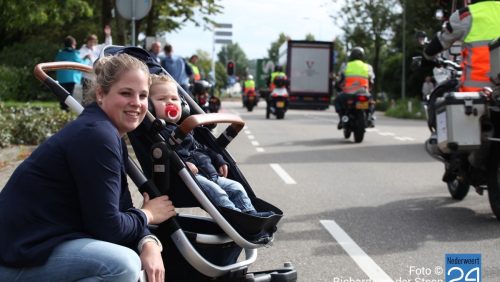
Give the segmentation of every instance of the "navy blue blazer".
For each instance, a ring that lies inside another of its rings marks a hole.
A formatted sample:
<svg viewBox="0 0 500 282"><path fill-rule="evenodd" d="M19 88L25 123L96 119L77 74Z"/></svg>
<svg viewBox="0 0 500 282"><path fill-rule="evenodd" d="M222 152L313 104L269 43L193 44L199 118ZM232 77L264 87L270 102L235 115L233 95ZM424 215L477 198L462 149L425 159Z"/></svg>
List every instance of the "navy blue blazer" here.
<svg viewBox="0 0 500 282"><path fill-rule="evenodd" d="M151 233L147 228L147 219L144 213L134 208L128 188L125 171L125 161L128 157L126 149L116 129L105 113L95 103L86 107L81 115L43 143L24 161L18 166L0 194L0 264L17 267L40 265L46 261L54 247L64 241L79 238L92 238L135 248L140 238Z"/></svg>

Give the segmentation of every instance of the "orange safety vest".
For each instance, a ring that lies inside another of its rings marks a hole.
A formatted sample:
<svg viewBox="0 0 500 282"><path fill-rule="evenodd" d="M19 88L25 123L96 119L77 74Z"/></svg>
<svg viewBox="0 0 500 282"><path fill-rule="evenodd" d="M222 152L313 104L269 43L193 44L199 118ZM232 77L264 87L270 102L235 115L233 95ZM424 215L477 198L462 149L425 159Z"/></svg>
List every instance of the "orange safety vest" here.
<svg viewBox="0 0 500 282"><path fill-rule="evenodd" d="M193 80L196 81L201 80L201 75L198 67L195 65L191 63L188 64L191 66L193 73Z"/></svg>
<svg viewBox="0 0 500 282"><path fill-rule="evenodd" d="M488 2L482 2L468 6L471 18L471 25L470 30L463 41L464 43L462 53L462 71L460 92L476 92L487 86L493 86L489 79L490 65L490 57L488 43L500 36L500 3L493 1Z"/></svg>
<svg viewBox="0 0 500 282"><path fill-rule="evenodd" d="M274 90L275 86L276 87L274 83L274 79L278 76L284 76L286 79L286 74L283 72L273 72L272 74L271 72L271 77L270 82L271 82L269 87L270 91Z"/></svg>
<svg viewBox="0 0 500 282"><path fill-rule="evenodd" d="M246 93L250 91L255 91L255 84L254 80L247 80L244 82L244 86L245 92Z"/></svg>
<svg viewBox="0 0 500 282"><path fill-rule="evenodd" d="M354 60L349 62L346 66L344 73L345 78L344 79L343 94L352 94L357 92L363 89L368 91L369 85L369 66L361 60Z"/></svg>

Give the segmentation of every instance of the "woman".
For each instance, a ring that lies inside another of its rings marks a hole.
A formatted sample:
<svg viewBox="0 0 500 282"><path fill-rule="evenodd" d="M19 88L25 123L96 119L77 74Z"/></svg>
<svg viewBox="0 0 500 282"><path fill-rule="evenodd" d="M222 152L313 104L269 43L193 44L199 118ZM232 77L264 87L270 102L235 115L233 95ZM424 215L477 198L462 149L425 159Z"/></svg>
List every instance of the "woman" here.
<svg viewBox="0 0 500 282"><path fill-rule="evenodd" d="M78 118L39 146L15 171L0 194L0 281L138 281L142 263L150 281L164 281L164 268L161 256L161 243L148 231L147 224L158 224L175 215L174 207L166 195L150 200L145 192L143 208L133 209L130 193L127 186L124 164L127 158L127 150L121 138L128 132L136 128L144 118L147 109L148 89L151 82L147 67L140 61L126 54L100 59L95 66L96 82L94 88L96 102L88 106Z"/></svg>

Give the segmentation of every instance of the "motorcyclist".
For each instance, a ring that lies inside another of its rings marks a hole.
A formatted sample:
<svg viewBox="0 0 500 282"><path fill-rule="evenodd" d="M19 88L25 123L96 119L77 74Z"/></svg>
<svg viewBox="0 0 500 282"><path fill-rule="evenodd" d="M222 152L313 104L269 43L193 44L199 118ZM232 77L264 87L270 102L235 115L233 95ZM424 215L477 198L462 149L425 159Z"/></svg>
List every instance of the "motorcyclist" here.
<svg viewBox="0 0 500 282"><path fill-rule="evenodd" d="M371 65L364 62L365 53L363 47L354 47L351 51L348 62L345 66L341 73L339 82L337 84L339 87L340 92L334 102L335 109L339 116L338 130L343 128L342 117L345 113L347 100L350 95L362 92L369 94L369 90L373 84L375 76ZM373 114L374 110L373 103L370 102L369 126L373 127Z"/></svg>
<svg viewBox="0 0 500 282"><path fill-rule="evenodd" d="M255 90L255 82L253 76L254 75L249 74L243 84L243 94L242 98L243 100L243 104L245 104L249 92L254 92Z"/></svg>
<svg viewBox="0 0 500 282"><path fill-rule="evenodd" d="M443 30L436 35L427 46L424 51L424 55L427 59L431 59L440 52L451 47L454 42L459 41L463 42L462 49L462 73L460 81L460 92L475 92L479 91L486 86L493 86L489 78L488 74L490 70L490 59L488 43L500 36L500 2L496 1L475 0L470 2L474 3L454 12L443 26Z"/></svg>
<svg viewBox="0 0 500 282"><path fill-rule="evenodd" d="M271 95L276 87L283 87L283 86L288 88L289 84L289 81L287 76L285 72L283 72L283 67L280 65L276 65L273 72L270 75L267 80L267 84L270 91L270 95L267 98L267 108L269 109L271 106L271 101L272 97ZM285 101L285 106L287 109L288 105L288 101Z"/></svg>
<svg viewBox="0 0 500 282"><path fill-rule="evenodd" d="M280 65L276 65L274 70L268 78L268 79L267 83L270 91L272 92L276 86L275 81L276 78L279 77L283 78L286 81L288 81L288 79L285 72L283 72L283 67Z"/></svg>

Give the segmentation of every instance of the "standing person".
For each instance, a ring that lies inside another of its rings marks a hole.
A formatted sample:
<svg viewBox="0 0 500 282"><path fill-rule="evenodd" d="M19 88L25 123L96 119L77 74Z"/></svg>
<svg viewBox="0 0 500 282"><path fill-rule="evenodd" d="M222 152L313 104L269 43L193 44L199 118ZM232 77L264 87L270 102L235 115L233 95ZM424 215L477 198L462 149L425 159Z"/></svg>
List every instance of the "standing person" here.
<svg viewBox="0 0 500 282"><path fill-rule="evenodd" d="M443 30L434 37L424 51L424 57L431 59L440 52L451 47L454 42L459 41L463 42L462 49L462 74L460 80L460 92L475 92L479 91L486 86L493 86L488 74L490 70L490 57L488 43L500 36L500 2L496 1L481 1L477 0L472 2L473 4L456 11L450 16L449 21L443 25Z"/></svg>
<svg viewBox="0 0 500 282"><path fill-rule="evenodd" d="M189 77L187 71L186 64L185 60L181 57L173 54L173 48L171 44L167 43L164 48L165 57L163 59L161 64L164 69L180 84L183 89L187 92L189 91Z"/></svg>
<svg viewBox="0 0 500 282"><path fill-rule="evenodd" d="M94 62L98 59L103 48L108 45L112 45L111 28L108 24L104 27L105 41L103 44L98 44L98 39L97 35L93 34L88 35L86 39L86 43L79 49L81 58L86 58L85 62L90 66L93 66ZM83 73L83 82L82 84L83 88L83 92L86 93L89 88L92 77L89 73Z"/></svg>
<svg viewBox="0 0 500 282"><path fill-rule="evenodd" d="M80 63L84 63L80 55L79 51L75 49L77 43L74 37L70 36L66 36L64 39L64 48L59 50L56 55L55 61L67 61ZM80 71L74 70L56 70L56 79L65 90L71 95L73 95L74 89L76 84L80 84L82 75ZM68 111L68 106L64 102L60 102L60 108L63 110Z"/></svg>
<svg viewBox="0 0 500 282"><path fill-rule="evenodd" d="M374 82L375 77L372 66L364 62L365 55L363 47L354 47L351 51L348 62L345 67L341 72L340 79L338 84L341 90L334 102L335 108L339 116L339 122L337 127L339 130L343 128L342 120L342 116L345 115L347 99L349 98L349 95L355 95L359 93L363 93L370 94L369 91ZM373 127L373 118L374 108L371 102L370 105L369 127Z"/></svg>
<svg viewBox="0 0 500 282"><path fill-rule="evenodd" d="M0 281L138 281L142 263L149 281L164 281L164 267L161 255L162 247L160 241L148 230L148 224L158 224L175 215L174 207L166 195L152 199L145 192L143 207L139 209L133 207L125 172L125 163L128 158L123 136L137 127L146 114L150 81L149 71L144 63L126 54L102 58L95 63L96 82L91 91L96 101L85 108L80 116L39 146L13 173L0 195Z"/></svg>
<svg viewBox="0 0 500 282"><path fill-rule="evenodd" d="M161 62L161 43L158 41L156 41L152 43L149 53L150 53L155 61L160 64Z"/></svg>
<svg viewBox="0 0 500 282"><path fill-rule="evenodd" d="M422 85L422 101L428 100L427 99L427 98L432 92L434 88L434 84L431 76L427 76L426 75L425 80Z"/></svg>
<svg viewBox="0 0 500 282"><path fill-rule="evenodd" d="M269 211L261 212L257 212L253 206L243 186L238 182L231 179L227 178L228 171L228 167L227 163L220 154L205 146L195 140L193 134L188 134L183 141L177 150L179 155L186 163L188 167L194 175L209 199L217 205L223 207L252 215L266 217L275 214ZM153 75L150 91L152 100L157 117L166 121L166 129L161 133L165 136L169 136L177 127L176 123L181 119L181 102L176 85L170 77Z"/></svg>
<svg viewBox="0 0 500 282"><path fill-rule="evenodd" d="M199 69L197 65L199 58L197 55L192 55L189 60L188 65L190 66L192 73L191 77L191 82L195 82L201 80L201 74Z"/></svg>

